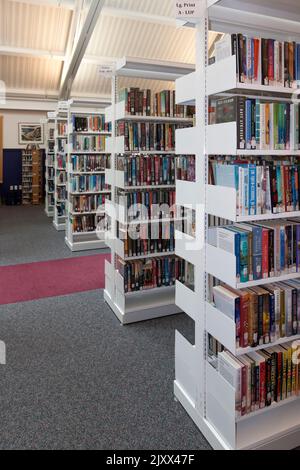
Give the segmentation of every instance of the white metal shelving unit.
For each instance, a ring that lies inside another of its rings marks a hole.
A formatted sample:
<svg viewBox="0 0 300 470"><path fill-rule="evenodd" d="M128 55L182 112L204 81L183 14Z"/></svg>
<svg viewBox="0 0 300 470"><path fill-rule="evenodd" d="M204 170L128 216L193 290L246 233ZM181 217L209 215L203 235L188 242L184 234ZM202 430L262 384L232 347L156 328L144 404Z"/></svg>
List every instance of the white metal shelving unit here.
<svg viewBox="0 0 300 470"><path fill-rule="evenodd" d="M68 112L69 106L67 102L59 103L58 108L55 114L55 130L54 134L55 142L55 178L54 185L55 195L54 193L55 202L53 224L57 231L64 231L66 227L66 213L67 197L60 197L59 192L67 189L67 145L68 137L67 133L63 134L59 134L59 123L66 124L67 126ZM58 181L61 174L63 177L63 182ZM63 160L63 166L60 165L58 160Z"/></svg>
<svg viewBox="0 0 300 470"><path fill-rule="evenodd" d="M124 261L124 242L117 237L117 222L126 221L126 214L116 213L116 190L121 189L126 190L123 172L117 170L116 162L118 154L172 154L176 152L125 152L124 145L124 137L116 136L116 125L118 121L132 121L166 123L186 123L192 121L187 119L144 116L130 116L125 113L125 102L118 102L118 80L119 76L170 81L174 81L181 76L193 72L195 67L185 64L138 59L122 58L116 65L116 72L112 79L112 104L106 111L106 122L112 122L112 136L108 144L108 149L111 153L111 169L106 171L106 181L111 187L112 201L106 203L106 212L111 220L111 228L106 234L106 244L112 249L111 262L106 261L105 270L105 289L104 296L106 301L122 324L126 324L164 316L179 313L180 309L175 304L175 286L157 288L136 292L125 293L124 280L116 268L116 258L118 254ZM173 254L165 252L154 256L169 256ZM140 259L147 259L155 255L144 255ZM144 187L138 186L139 191ZM140 258L126 258L130 260Z"/></svg>
<svg viewBox="0 0 300 470"><path fill-rule="evenodd" d="M107 158L104 167L96 171L77 171L73 169L72 160L72 156L99 156L108 157L110 155L107 149L107 139L111 136L111 132L101 131L95 131L91 130L79 132L74 128L73 121L73 117L85 117L105 115L100 109L98 112L88 110L83 113L72 109L71 101L68 112L68 147L67 170L68 192L68 199L66 203L66 234L65 241L68 247L73 251L81 251L106 248L105 242L104 225L98 224L99 217L103 218L105 213L105 207L97 207L95 210L87 212L77 212L74 208L74 198L78 196L96 196L100 195L107 196L108 201L110 197L110 190L104 190L92 192L86 191L74 192L72 188L72 180L74 177L87 176L96 176L105 175L105 171L107 166ZM103 136L106 140L104 149L100 151L91 150L83 151L74 149L73 140L75 136ZM74 231L73 221L75 217L84 217L87 216L94 216L96 229L92 231L80 232Z"/></svg>
<svg viewBox="0 0 300 470"><path fill-rule="evenodd" d="M242 221L284 218L287 214L246 217L236 217L236 192L229 188L208 186L208 154L230 155L241 154L237 149L235 123L213 126L208 126L208 96L220 93L237 92L242 94L267 92L269 96L280 95L291 96L291 91L286 89L251 85L243 86L236 82L235 57L218 62L209 67L207 46L208 29L226 33L239 33L285 40L300 40L300 12L298 0L275 1L269 0L201 0L201 19L193 23L186 22L186 26L196 28L197 53L197 64L195 73L177 80L176 86L178 103L196 103L196 128L178 131L176 138L176 153L196 154L196 183L177 182L176 196L177 204L189 207L196 206L196 229L197 251L191 251L191 245L180 246L180 255L187 259L194 257L195 275L195 292L176 282L176 302L195 322L195 345L188 342L180 333L176 331L176 376L174 384L175 395L213 447L220 450L255 449L291 449L300 445L300 397L295 397L237 419L235 411L235 391L207 360L207 334L209 333L234 354L238 356L261 348L236 349L235 333L236 329L235 323L231 321L207 301L208 285L208 273L232 286L240 288L299 277L299 273L288 274L278 279L265 279L245 284L237 284L235 258L225 252L207 244L208 215L213 215L233 221ZM272 152L271 155L291 155L299 152ZM274 344L280 344L300 338L283 338ZM267 155L265 151L249 152L254 155ZM299 216L299 213L289 213L288 217Z"/></svg>
<svg viewBox="0 0 300 470"><path fill-rule="evenodd" d="M55 125L55 118L54 113L48 113L48 117L46 127L47 138L46 143L46 152L45 175L45 212L48 217L53 217L54 213L55 202L54 197L55 192L54 189L54 159L55 155L54 148L55 141L54 137Z"/></svg>

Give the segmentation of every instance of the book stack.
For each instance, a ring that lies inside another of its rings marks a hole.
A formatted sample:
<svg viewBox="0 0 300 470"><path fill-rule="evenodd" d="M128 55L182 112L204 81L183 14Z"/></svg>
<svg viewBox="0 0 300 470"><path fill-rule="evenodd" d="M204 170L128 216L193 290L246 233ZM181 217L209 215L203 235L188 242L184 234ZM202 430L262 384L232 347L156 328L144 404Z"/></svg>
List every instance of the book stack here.
<svg viewBox="0 0 300 470"><path fill-rule="evenodd" d="M157 253L161 254L162 253L174 252L175 246L175 222L171 220L167 222L158 222L150 224L146 223L141 223L133 225L131 223L129 230L127 228L123 231L120 226L118 237L121 239L124 238L124 252L126 258L147 256L148 255Z"/></svg>
<svg viewBox="0 0 300 470"><path fill-rule="evenodd" d="M99 172L103 171L110 166L110 156L106 155L72 155L71 158L72 172Z"/></svg>
<svg viewBox="0 0 300 470"><path fill-rule="evenodd" d="M177 157L176 158L176 179L186 181L195 182L195 157L193 156L179 156Z"/></svg>
<svg viewBox="0 0 300 470"><path fill-rule="evenodd" d="M79 135L75 134L74 136L73 134L73 139L72 144L73 152L79 151L104 152L105 152L106 146L106 140L107 136L99 134L100 135L87 135L89 136Z"/></svg>
<svg viewBox="0 0 300 470"><path fill-rule="evenodd" d="M298 88L300 83L300 44L293 41L279 41L274 39L253 37L249 37L242 34L233 34L216 44L216 60L218 61L223 59L230 55L236 55L237 74L238 82L246 84L272 86L277 87Z"/></svg>
<svg viewBox="0 0 300 470"><path fill-rule="evenodd" d="M249 414L256 411L291 398L299 396L300 392L300 372L299 361L294 359L299 353L299 348L300 344L290 342L279 346L243 355L237 358L228 351L223 351L218 353L217 367L220 374L226 381L236 389L236 417L238 418Z"/></svg>
<svg viewBox="0 0 300 470"><path fill-rule="evenodd" d="M97 211L101 208L103 209L107 196L103 195L84 195L80 196L73 196L73 212L78 213L92 212Z"/></svg>
<svg viewBox="0 0 300 470"><path fill-rule="evenodd" d="M119 101L124 101L126 114L137 116L173 117L184 118L193 118L196 109L192 106L182 106L176 105L175 96L175 91L165 90L155 94L154 98L150 89L141 90L138 88L125 88L119 92Z"/></svg>
<svg viewBox="0 0 300 470"><path fill-rule="evenodd" d="M67 122L62 121L58 121L57 123L57 127L58 137L62 137L62 136L66 137L68 132L68 126Z"/></svg>
<svg viewBox="0 0 300 470"><path fill-rule="evenodd" d="M32 200L32 153L31 149L27 149L22 151L22 204L24 205L31 204Z"/></svg>
<svg viewBox="0 0 300 470"><path fill-rule="evenodd" d="M66 154L67 152L67 142L66 137L62 137L64 138L58 138L57 141L57 151L62 154Z"/></svg>
<svg viewBox="0 0 300 470"><path fill-rule="evenodd" d="M141 220L149 220L162 218L173 218L176 212L175 190L167 189L163 190L153 190L149 191L145 190L133 191L128 192L120 190L118 190L116 203L126 208L126 212L132 216L130 217L137 217ZM144 210L140 210L142 206Z"/></svg>
<svg viewBox="0 0 300 470"><path fill-rule="evenodd" d="M65 211L65 205L64 201L67 197L67 191L65 186L57 186L56 188L57 206L57 207L61 207L63 212Z"/></svg>
<svg viewBox="0 0 300 470"><path fill-rule="evenodd" d="M72 193L87 192L93 192L104 191L108 189L105 183L105 174L99 175L73 175L70 181L71 191Z"/></svg>
<svg viewBox="0 0 300 470"><path fill-rule="evenodd" d="M58 217L65 217L66 215L66 204L61 200L65 200L67 195L66 194L65 188L58 188L57 192L57 196L58 200L56 204L57 214Z"/></svg>
<svg viewBox="0 0 300 470"><path fill-rule="evenodd" d="M168 256L163 258L154 258L143 260L129 261L131 262L125 261L118 257L116 262L118 270L124 279L124 287L126 293L152 289L155 288L166 287L174 285L177 280L184 283L185 275L185 261L175 256Z"/></svg>
<svg viewBox="0 0 300 470"><path fill-rule="evenodd" d="M275 160L265 157L264 160L259 159L258 161L244 158L228 157L224 159L211 159L210 164L210 183L215 185L234 188L237 193L236 208L237 206L237 216L241 216L271 214L276 214L299 211L300 191L300 162L296 159L279 159Z"/></svg>
<svg viewBox="0 0 300 470"><path fill-rule="evenodd" d="M282 102L258 99L253 99L240 96L236 97L216 99L216 124L237 121L237 148L241 150L299 150L300 146L299 119L299 113L300 105L287 102Z"/></svg>
<svg viewBox="0 0 300 470"><path fill-rule="evenodd" d="M50 180L54 179L55 171L54 173L54 168L50 166L48 166L47 169L47 174L48 180Z"/></svg>
<svg viewBox="0 0 300 470"><path fill-rule="evenodd" d="M266 279L282 276L289 274L300 272L300 219L286 220L288 219L281 219L267 222L255 223L235 224L226 226L210 227L208 232L209 244L233 254L236 258L236 266L237 282L243 283L255 280Z"/></svg>
<svg viewBox="0 0 300 470"><path fill-rule="evenodd" d="M105 115L80 116L72 115L72 120L73 128L74 132L78 132L82 133L87 132L111 132L111 125L105 122Z"/></svg>
<svg viewBox="0 0 300 470"><path fill-rule="evenodd" d="M129 187L134 186L175 185L175 157L171 155L135 155L131 156L117 156L117 169L120 171L124 171L124 177L125 185Z"/></svg>
<svg viewBox="0 0 300 470"><path fill-rule="evenodd" d="M110 168L110 155L106 154L106 140L109 136L111 125L106 123L104 114L77 115L70 110L68 117L69 125L69 135L68 170L69 194L68 215L66 223L66 242L69 248L73 251L100 249L104 247L103 236L106 222L103 216L105 200L110 198L110 191L105 183L105 170Z"/></svg>
<svg viewBox="0 0 300 470"><path fill-rule="evenodd" d="M102 215L98 215L96 216L91 214L89 215L82 215L78 216L74 215L72 218L72 224L73 232L75 233L79 233L84 234L94 232L97 230L98 224L99 226L104 223L103 222L104 216Z"/></svg>
<svg viewBox="0 0 300 470"><path fill-rule="evenodd" d="M289 280L291 281L280 282L242 290L234 289L224 284L213 286L213 300L215 305L218 310L235 322L236 326L236 345L237 349L251 347L255 347L275 342L283 338L295 336L300 334L300 280Z"/></svg>
<svg viewBox="0 0 300 470"><path fill-rule="evenodd" d="M175 133L178 128L187 127L180 124L157 123L141 122L131 122L123 121L118 123L117 130L117 136L124 136L125 147L125 151L139 152L144 151L158 151L167 152L175 150Z"/></svg>

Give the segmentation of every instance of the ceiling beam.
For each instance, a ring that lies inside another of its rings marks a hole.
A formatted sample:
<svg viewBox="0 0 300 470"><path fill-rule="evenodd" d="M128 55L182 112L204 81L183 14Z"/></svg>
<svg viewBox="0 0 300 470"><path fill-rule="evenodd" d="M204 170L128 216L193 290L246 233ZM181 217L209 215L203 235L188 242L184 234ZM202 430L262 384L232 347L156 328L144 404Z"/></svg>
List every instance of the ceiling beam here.
<svg viewBox="0 0 300 470"><path fill-rule="evenodd" d="M73 50L71 59L62 84L60 90L60 99L67 100L70 96L73 82L75 78L80 65L89 43L91 37L96 25L105 1L106 0L92 0L87 16L82 28L77 44Z"/></svg>
<svg viewBox="0 0 300 470"><path fill-rule="evenodd" d="M15 56L31 57L40 58L52 59L61 61L65 61L65 53L63 52L44 50L28 48L18 47L13 47L4 45L0 45L0 55Z"/></svg>
<svg viewBox="0 0 300 470"><path fill-rule="evenodd" d="M72 17L70 25L65 53L64 64L61 72L60 85L62 86L64 80L68 69L74 48L78 40L79 35L80 31L80 26L81 13L83 9L84 0L75 0L75 8L72 14Z"/></svg>

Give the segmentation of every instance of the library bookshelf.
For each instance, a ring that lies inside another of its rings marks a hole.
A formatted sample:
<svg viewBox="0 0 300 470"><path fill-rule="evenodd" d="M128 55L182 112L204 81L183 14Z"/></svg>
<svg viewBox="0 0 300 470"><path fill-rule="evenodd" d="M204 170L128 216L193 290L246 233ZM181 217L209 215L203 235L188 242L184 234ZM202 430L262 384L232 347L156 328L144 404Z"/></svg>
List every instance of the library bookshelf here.
<svg viewBox="0 0 300 470"><path fill-rule="evenodd" d="M104 296L106 301L122 324L126 324L179 313L180 309L175 304L175 286L168 286L132 292L126 292L123 278L117 267L118 256L122 261L149 260L155 257L165 258L175 254L174 252L166 252L154 254L145 254L139 257L125 257L124 240L120 239L117 227L121 224L127 224L127 217L126 208L117 204L119 190L126 194L132 191L139 191L155 189L164 189L164 186L126 186L124 171L117 168L117 156L144 155L175 155L175 151L167 152L138 152L126 151L124 136L117 136L117 126L119 122L140 122L160 124L190 124L192 119L168 117L162 117L127 115L124 101L118 101L119 77L126 77L170 81L174 81L181 76L194 70L193 66L183 64L128 58L124 58L116 63L116 70L112 78L112 105L106 109L106 121L112 123L112 135L108 142L108 150L111 154L111 167L106 172L106 181L111 187L111 201L107 201L105 207L109 222L109 230L105 233L106 243L111 249L111 262L106 261L105 272L105 289Z"/></svg>
<svg viewBox="0 0 300 470"><path fill-rule="evenodd" d="M300 151L237 151L236 123L208 125L208 98L219 93L230 95L237 94L290 100L294 91L281 87L241 84L237 81L235 56L209 65L207 47L208 29L224 33L242 33L251 37L273 38L282 41L299 41L300 22L299 6L297 1L276 2L269 0L258 2L249 2L242 0L202 0L200 20L180 22L182 26L195 28L197 45L196 72L176 80L177 103L196 103L196 124L195 128L177 131L175 152L196 155L196 183L177 182L176 199L178 205L196 207L196 248L189 246L187 240L185 246L175 244L176 253L190 260L194 254L195 282L194 292L177 281L176 288L176 304L195 321L195 341L193 345L176 331L175 352L175 375L174 390L176 399L180 402L215 450L244 450L259 449L263 450L292 449L300 445L300 396L295 396L237 418L235 408L236 390L222 376L208 354L208 333L212 336L236 357L273 346L282 345L289 341L299 340L299 335L281 339L267 345L240 349L236 345L236 324L227 317L213 305L209 293L211 275L234 288L251 287L300 277L300 273L291 273L278 277L238 284L236 274L236 259L226 252L208 244L208 230L212 215L233 222L244 222L299 217L299 212L240 217L236 216L236 191L231 188L209 185L209 155L254 155L259 158L269 154L275 157L297 155Z"/></svg>
<svg viewBox="0 0 300 470"><path fill-rule="evenodd" d="M46 150L45 173L45 212L48 217L53 217L54 213L55 201L54 193L55 194L54 182L55 176L54 170L55 144L54 134L55 130L55 117L54 113L49 112L48 115L47 121L45 125L46 129Z"/></svg>
<svg viewBox="0 0 300 470"><path fill-rule="evenodd" d="M67 176L68 197L66 205L66 233L65 242L72 251L81 251L105 248L104 232L105 228L105 200L110 200L110 190L105 185L105 171L110 165L110 156L107 150L107 140L111 135L104 125L104 114L99 111L78 112L72 108L72 103L70 100L68 114L68 143ZM86 127L77 127L76 122L83 122ZM97 126L92 124L97 120Z"/></svg>
<svg viewBox="0 0 300 470"><path fill-rule="evenodd" d="M67 131L68 115L68 110L69 106L67 102L59 103L58 108L55 114L55 129L54 133L55 145L54 150L55 154L54 163L54 198L55 204L54 211L53 224L57 231L64 231L66 227L66 215L67 193L67 169L68 135Z"/></svg>

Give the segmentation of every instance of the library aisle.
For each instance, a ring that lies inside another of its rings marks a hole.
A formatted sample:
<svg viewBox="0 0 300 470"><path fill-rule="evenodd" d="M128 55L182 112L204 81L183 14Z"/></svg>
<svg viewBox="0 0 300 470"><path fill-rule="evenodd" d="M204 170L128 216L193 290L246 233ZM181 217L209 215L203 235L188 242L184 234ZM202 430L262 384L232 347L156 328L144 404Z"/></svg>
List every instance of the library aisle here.
<svg viewBox="0 0 300 470"><path fill-rule="evenodd" d="M0 306L1 336L7 347L7 365L1 369L0 449L154 449L208 449L209 446L179 404L175 404L172 393L174 369L173 358L175 328L183 331L189 338L192 334L192 326L184 315L141 323L132 328L122 329L103 300L103 289L89 291ZM0 209L1 270L10 265L31 264L52 260L78 260L82 257L97 257L99 253L72 253L64 244L63 233L57 232L40 207L2 207ZM130 352L125 361L124 350Z"/></svg>
<svg viewBox="0 0 300 470"><path fill-rule="evenodd" d="M100 464L125 464L133 468L200 463L203 451L300 450L300 0L0 0L0 449L101 449Z"/></svg>
<svg viewBox="0 0 300 470"><path fill-rule="evenodd" d="M140 324L125 330L111 314L103 299L103 291L96 290L60 297L54 297L28 302L0 306L1 326L1 338L7 345L8 364L1 371L0 449L109 449L118 448L139 449L165 448L204 449L210 448L178 403L175 407L172 392L173 370L174 328L180 328L189 336L192 330L184 315ZM45 229L41 211L29 208L23 222L10 225L9 238L18 239L21 227L25 244L30 231L36 233ZM70 257L68 250L61 252L51 248L45 254L45 246L36 248L24 258L11 253L7 261L17 263L35 261L58 256ZM53 235L47 238L47 246L60 236L53 227ZM1 245L9 246L1 224ZM129 359L124 360L123 350L129 350ZM19 208L13 211L15 220Z"/></svg>

